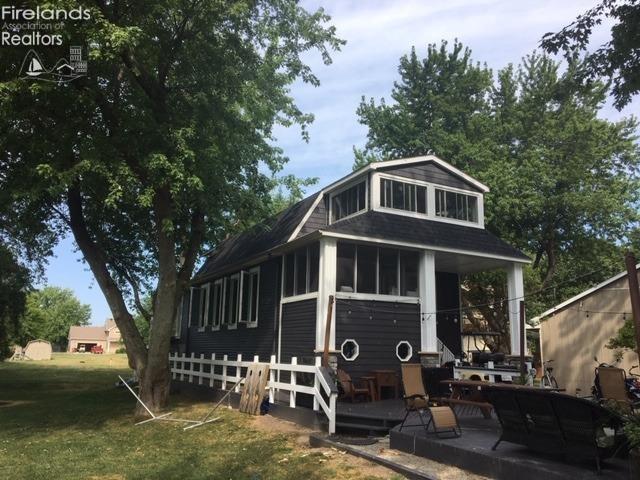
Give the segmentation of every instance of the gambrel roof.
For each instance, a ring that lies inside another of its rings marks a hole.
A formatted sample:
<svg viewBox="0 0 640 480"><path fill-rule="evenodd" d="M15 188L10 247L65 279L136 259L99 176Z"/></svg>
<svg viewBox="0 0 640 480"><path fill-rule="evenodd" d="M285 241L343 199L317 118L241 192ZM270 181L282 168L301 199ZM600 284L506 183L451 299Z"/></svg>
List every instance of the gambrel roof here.
<svg viewBox="0 0 640 480"><path fill-rule="evenodd" d="M408 166L413 167L427 164L447 174L471 190L484 193L490 191L487 186L435 156L428 155L417 157L372 163L337 180L320 191L296 203L279 214L248 230L226 239L211 253L193 279L194 283L202 282L230 269L239 267L258 258L270 255L273 251L301 238L312 240L326 234L335 236L348 235L386 240L396 240L437 249L497 256L516 261L529 262L528 257L518 250L482 228L473 227L371 211L366 212L330 225L302 229L317 207L322 207L325 194L359 178L366 178L370 172L378 171L383 172Z"/></svg>

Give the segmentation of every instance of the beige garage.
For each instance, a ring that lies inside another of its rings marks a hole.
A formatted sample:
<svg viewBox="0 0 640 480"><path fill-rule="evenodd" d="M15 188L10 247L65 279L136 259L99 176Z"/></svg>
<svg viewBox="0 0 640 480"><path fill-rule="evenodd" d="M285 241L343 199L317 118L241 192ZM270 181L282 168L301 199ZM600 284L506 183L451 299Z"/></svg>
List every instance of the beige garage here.
<svg viewBox="0 0 640 480"><path fill-rule="evenodd" d="M99 346L103 348L104 353L115 353L117 349L122 346L120 332L115 323L112 319L108 319L104 326L72 326L69 331L68 352L90 352L93 346Z"/></svg>
<svg viewBox="0 0 640 480"><path fill-rule="evenodd" d="M626 272L623 272L575 296L545 312L537 318L540 322L540 337L542 360L553 360L554 374L560 386L572 394L577 392L582 395L588 395L593 383L595 363L594 356L601 362L615 363L615 351L605 347L607 343L616 334L627 318L631 318L631 305ZM632 366L638 364L638 356L633 352L626 352L619 366L627 370Z"/></svg>

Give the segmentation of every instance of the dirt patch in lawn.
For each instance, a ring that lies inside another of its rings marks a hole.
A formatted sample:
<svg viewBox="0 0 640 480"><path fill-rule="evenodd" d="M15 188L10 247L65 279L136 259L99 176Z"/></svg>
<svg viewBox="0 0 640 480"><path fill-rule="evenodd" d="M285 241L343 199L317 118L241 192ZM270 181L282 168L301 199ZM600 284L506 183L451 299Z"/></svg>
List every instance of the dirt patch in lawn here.
<svg viewBox="0 0 640 480"><path fill-rule="evenodd" d="M288 436L297 448L297 455L301 457L312 455L319 457L319 462L327 466L337 473L332 478L337 479L360 478L382 478L386 479L397 478L404 478L389 469L356 456L350 455L343 451L333 448L309 448L309 435L314 431L303 426L268 415L252 416L252 427L257 430Z"/></svg>

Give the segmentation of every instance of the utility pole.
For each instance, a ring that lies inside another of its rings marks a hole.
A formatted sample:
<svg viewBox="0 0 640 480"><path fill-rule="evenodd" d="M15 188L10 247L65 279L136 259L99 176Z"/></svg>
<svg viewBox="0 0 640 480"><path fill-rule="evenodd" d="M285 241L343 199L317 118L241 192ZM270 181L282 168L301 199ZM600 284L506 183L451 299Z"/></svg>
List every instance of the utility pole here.
<svg viewBox="0 0 640 480"><path fill-rule="evenodd" d="M634 254L630 251L628 251L625 256L625 261L626 265L630 297L631 301L636 343L636 351L640 360L640 293L636 266L637 262Z"/></svg>

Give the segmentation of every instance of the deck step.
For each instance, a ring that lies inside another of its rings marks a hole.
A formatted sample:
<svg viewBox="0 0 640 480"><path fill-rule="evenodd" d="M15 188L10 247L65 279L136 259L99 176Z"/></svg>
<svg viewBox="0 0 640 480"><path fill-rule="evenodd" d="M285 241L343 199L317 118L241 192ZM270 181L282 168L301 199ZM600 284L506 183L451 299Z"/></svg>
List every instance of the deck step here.
<svg viewBox="0 0 640 480"><path fill-rule="evenodd" d="M377 425L366 424L350 422L340 421L336 421L336 428L365 431L369 432L370 431L382 432L386 433L392 428L391 426Z"/></svg>

